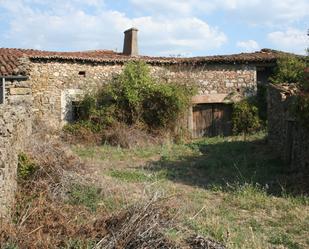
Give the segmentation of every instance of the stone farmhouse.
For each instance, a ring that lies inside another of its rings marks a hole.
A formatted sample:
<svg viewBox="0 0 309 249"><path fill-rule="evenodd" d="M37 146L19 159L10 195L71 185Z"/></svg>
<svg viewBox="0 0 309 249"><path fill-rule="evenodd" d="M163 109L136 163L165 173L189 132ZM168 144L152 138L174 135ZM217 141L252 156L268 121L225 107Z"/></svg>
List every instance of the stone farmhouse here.
<svg viewBox="0 0 309 249"><path fill-rule="evenodd" d="M192 98L192 106L188 111L187 126L192 133L193 137L220 135L227 135L231 133L231 121L232 103L248 95L256 94L260 85L265 85L273 67L282 52L264 49L253 53L245 53L222 56L211 56L188 58L156 57L142 56L138 54L137 29L133 28L125 31L124 47L122 53L106 50L100 50L77 52L52 52L27 49L5 48L0 48L0 219L10 217L10 208L14 200L14 195L17 184L16 180L18 159L18 153L24 150L27 141L30 137L36 120L43 121L52 129L59 129L68 122L72 122L76 117L76 105L85 93L97 91L103 84L107 84L115 74L119 74L126 62L142 60L150 65L153 76L166 82L193 83L198 85L199 91L197 95Z"/></svg>
<svg viewBox="0 0 309 249"><path fill-rule="evenodd" d="M183 58L142 56L138 54L137 28L131 28L125 32L123 51L122 53L106 50L98 50L78 52L53 52L28 49L0 48L0 78L1 82L0 101L3 105L21 103L31 95L32 99L32 111L33 117L45 122L52 128L59 129L66 123L75 120L75 105L85 93L95 91L103 84L107 84L113 75L120 73L125 62L142 60L151 66L151 71L153 75L167 82L180 82L189 81L198 85L199 94L192 99L192 107L189 111L188 120L188 127L192 132L193 138L207 135L230 134L231 130L231 103L237 99L256 93L259 84L266 84L272 68L281 52L265 49L257 52L228 55Z"/></svg>

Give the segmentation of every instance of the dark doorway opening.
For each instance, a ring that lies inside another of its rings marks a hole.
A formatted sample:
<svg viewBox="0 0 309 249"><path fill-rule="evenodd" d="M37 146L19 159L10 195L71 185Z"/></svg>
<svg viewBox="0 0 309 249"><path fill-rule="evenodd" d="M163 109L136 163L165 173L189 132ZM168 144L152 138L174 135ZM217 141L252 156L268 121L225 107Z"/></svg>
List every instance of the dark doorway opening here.
<svg viewBox="0 0 309 249"><path fill-rule="evenodd" d="M69 121L74 122L75 122L79 120L81 117L81 110L80 101L72 101L72 119Z"/></svg>

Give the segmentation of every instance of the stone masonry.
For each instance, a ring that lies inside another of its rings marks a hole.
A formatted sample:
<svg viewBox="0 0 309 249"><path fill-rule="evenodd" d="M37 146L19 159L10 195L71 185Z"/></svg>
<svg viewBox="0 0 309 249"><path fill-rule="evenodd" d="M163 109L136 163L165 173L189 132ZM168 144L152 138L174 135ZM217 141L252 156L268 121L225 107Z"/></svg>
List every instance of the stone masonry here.
<svg viewBox="0 0 309 249"><path fill-rule="evenodd" d="M31 134L31 101L32 103L31 91L28 84L21 82L10 82L6 81L6 89L7 95L5 104L0 104L0 220L3 218L8 218L10 215L10 209L14 200L14 196L17 185L16 176L17 178L17 173L18 153L24 148L27 137Z"/></svg>
<svg viewBox="0 0 309 249"><path fill-rule="evenodd" d="M285 162L287 164L291 166L291 169L302 173L303 174L309 174L309 130L303 127L296 119L291 108L295 99L293 87L290 85L282 85L280 86L270 85L268 89L268 137L269 143Z"/></svg>
<svg viewBox="0 0 309 249"><path fill-rule="evenodd" d="M113 76L121 72L123 65L119 64L112 65L108 64L88 63L82 63L78 62L74 63L49 61L50 62L30 62L29 83L32 89L34 101L34 113L35 117L46 122L50 126L56 128L61 128L64 123L64 119L67 105L66 101L67 95L73 94L73 100L78 100L84 93L96 91L103 85L108 83ZM199 89L201 95L228 94L233 92L237 92L243 95L249 94L256 90L256 70L255 66L247 65L214 65L194 66L190 65L154 66L152 64L151 69L152 74L159 79L167 82L189 82L198 85Z"/></svg>

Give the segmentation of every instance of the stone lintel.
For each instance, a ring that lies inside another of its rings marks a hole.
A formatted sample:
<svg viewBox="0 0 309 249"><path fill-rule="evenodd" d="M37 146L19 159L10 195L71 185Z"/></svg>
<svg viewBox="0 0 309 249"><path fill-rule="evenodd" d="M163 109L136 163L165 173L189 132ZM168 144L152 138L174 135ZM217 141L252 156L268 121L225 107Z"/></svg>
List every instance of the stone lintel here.
<svg viewBox="0 0 309 249"><path fill-rule="evenodd" d="M196 104L211 103L229 103L233 101L231 101L226 99L228 96L228 94L207 94L205 95L201 95L193 96L192 99L192 104Z"/></svg>

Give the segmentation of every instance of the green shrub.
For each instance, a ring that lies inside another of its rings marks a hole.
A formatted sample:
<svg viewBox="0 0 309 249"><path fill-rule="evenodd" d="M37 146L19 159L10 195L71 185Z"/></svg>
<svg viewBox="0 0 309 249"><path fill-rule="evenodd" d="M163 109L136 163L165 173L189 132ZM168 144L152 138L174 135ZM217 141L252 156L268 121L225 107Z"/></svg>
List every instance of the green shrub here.
<svg viewBox="0 0 309 249"><path fill-rule="evenodd" d="M270 79L271 82L275 84L290 83L300 83L304 81L304 71L306 67L306 64L308 67L308 61L299 58L295 56L285 56L278 59L276 68L275 69L274 74Z"/></svg>
<svg viewBox="0 0 309 249"><path fill-rule="evenodd" d="M151 77L149 67L143 62L130 62L125 67L123 72L111 82L109 90L113 101L118 112L118 121L124 122L130 125L140 122L147 124L150 128L164 128L173 126L190 102L191 97L193 94L193 87L190 87L183 85L170 84L158 82L153 78Z"/></svg>
<svg viewBox="0 0 309 249"><path fill-rule="evenodd" d="M128 125L144 124L150 129L168 128L173 129L176 125L178 120L182 115L190 103L191 98L195 91L195 87L183 84L163 83L157 81L151 76L149 67L143 62L140 61L136 62L130 62L126 64L122 73L112 79L111 82L103 87L94 95L87 94L80 104L80 121L73 125L66 126L65 130L72 133L82 127L89 129L95 133L106 127L110 127L119 122Z"/></svg>
<svg viewBox="0 0 309 249"><path fill-rule="evenodd" d="M20 153L18 156L18 167L17 172L18 178L24 180L29 178L37 169L37 165L24 153Z"/></svg>
<svg viewBox="0 0 309 249"><path fill-rule="evenodd" d="M186 109L189 106L191 98L191 94L189 89L186 86L173 84L155 84L148 93L143 100L143 104L142 117L143 121L150 127L159 128L163 127L165 128L170 127L168 128L173 128L179 117Z"/></svg>
<svg viewBox="0 0 309 249"><path fill-rule="evenodd" d="M244 138L246 139L246 135L250 134L259 130L261 126L258 112L258 108L249 100L251 99L246 99L239 102L235 103L234 102L233 109L232 119L233 127L233 132L236 134L244 134Z"/></svg>
<svg viewBox="0 0 309 249"><path fill-rule="evenodd" d="M143 101L145 97L150 91L154 81L150 75L150 70L146 63L142 62L130 62L125 65L123 72L111 82L109 90L112 98L117 107L121 114L121 120L128 124L133 124L140 120L143 111L142 109Z"/></svg>
<svg viewBox="0 0 309 249"><path fill-rule="evenodd" d="M89 120L94 113L95 113L96 109L96 100L92 95L88 94L86 94L83 99L79 104L79 111L78 115L81 120Z"/></svg>

